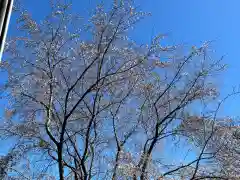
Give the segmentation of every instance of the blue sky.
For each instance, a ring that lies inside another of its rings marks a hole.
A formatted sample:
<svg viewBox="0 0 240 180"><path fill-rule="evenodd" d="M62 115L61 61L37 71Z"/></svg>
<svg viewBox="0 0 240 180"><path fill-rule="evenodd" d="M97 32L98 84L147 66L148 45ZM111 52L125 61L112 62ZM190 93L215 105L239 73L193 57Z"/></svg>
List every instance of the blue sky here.
<svg viewBox="0 0 240 180"><path fill-rule="evenodd" d="M205 41L213 40L212 48L216 51L215 58L220 58L221 56L225 56L224 60L228 65L228 69L221 78L218 83L219 83L223 96L232 90L232 86L237 86L240 82L237 77L240 66L239 58L240 59L239 47L240 35L240 13L239 9L240 5L240 0L234 0L229 1L219 0L200 0L202 1L184 0L136 0L136 5L140 5L142 10L151 12L152 16L145 19L140 23L137 26L131 35L133 39L140 43L149 42L153 33L155 34L159 33L168 34L167 40L169 43L190 45L198 45ZM25 7L31 11L34 18L39 19L48 11L48 0L23 0ZM75 11L85 16L92 10L97 2L101 0L73 0L73 7ZM237 106L237 102L240 98L235 97L228 101L227 102L227 108L222 108L221 115L232 115L236 116L240 115ZM10 22L9 35L11 35L15 33ZM111 0L105 0L104 2L108 5Z"/></svg>
<svg viewBox="0 0 240 180"><path fill-rule="evenodd" d="M141 6L142 10L151 12L152 16L147 18L141 22L131 34L133 39L140 43L149 42L151 38L152 33L156 34L158 33L169 34L168 41L169 43L180 44L185 44L190 46L194 45L198 45L207 40L213 40L212 48L216 51L215 58L219 58L224 55L225 56L224 60L228 65L228 69L218 81L223 96L230 92L233 86L240 84L240 78L238 78L238 73L240 69L240 48L239 44L240 40L240 13L239 9L240 5L240 0L234 0L229 1L221 0L203 0L199 1L195 0L136 0L136 4ZM25 7L31 11L34 18L39 19L48 11L47 4L48 0L23 0ZM240 97L235 97L227 101L220 114L228 116L236 116L240 115L238 107L238 100L240 103ZM98 0L73 0L74 10L82 15L86 15L87 12L93 8L97 1ZM8 35L13 35L17 32L13 28L13 22L11 20ZM106 3L111 1L107 0Z"/></svg>
<svg viewBox="0 0 240 180"><path fill-rule="evenodd" d="M171 43L181 44L183 43L190 46L199 44L207 40L213 40L212 48L216 51L215 58L219 58L225 55L224 62L228 64L228 69L225 71L223 76L218 80L223 96L232 91L232 86L236 86L240 84L238 76L237 77L240 67L239 41L240 39L240 13L239 9L240 5L240 1L236 0L227 1L221 0L200 0L202 1L184 0L179 1L175 0L153 0L149 1L139 0L138 2L142 7L144 9L152 12L152 17L145 19L142 23L142 28L138 29L139 32L135 34L136 39L141 39L144 41L149 40L149 37L153 28L155 33L160 32L169 34L168 38ZM228 100L221 112L222 115L232 115L236 116L240 115L237 102L240 98L236 97Z"/></svg>

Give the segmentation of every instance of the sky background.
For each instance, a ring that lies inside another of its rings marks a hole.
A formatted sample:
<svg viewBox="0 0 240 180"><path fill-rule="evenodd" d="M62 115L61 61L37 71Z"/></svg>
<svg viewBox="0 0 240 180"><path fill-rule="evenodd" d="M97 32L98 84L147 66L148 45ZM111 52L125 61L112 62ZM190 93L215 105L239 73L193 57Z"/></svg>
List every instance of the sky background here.
<svg viewBox="0 0 240 180"><path fill-rule="evenodd" d="M131 34L132 39L140 43L149 43L152 35L157 33L168 34L167 43L178 44L183 44L191 47L194 45L198 46L205 41L213 40L212 49L216 50L214 57L217 58L224 56L224 62L228 64L228 68L218 80L218 83L222 93L222 97L231 92L233 86L237 86L240 85L240 78L239 74L240 66L240 48L239 44L240 40L240 13L239 9L240 5L240 0L231 0L227 1L223 0L200 0L202 1L192 0L136 0L136 5L140 5L141 9L152 13L152 16L145 19L137 25L135 30ZM48 0L22 0L25 6L32 14L33 18L40 20L48 11ZM221 109L220 114L226 116L239 116L240 114L238 106L240 103L240 97L236 97L229 99ZM89 12L95 7L97 0L73 0L73 5L74 11L80 13L80 15L87 16ZM10 22L8 37L17 33L14 27L14 16ZM112 2L108 0L104 3Z"/></svg>
<svg viewBox="0 0 240 180"><path fill-rule="evenodd" d="M139 23L131 34L132 39L140 43L149 43L152 35L157 33L168 34L167 41L172 44L183 44L191 47L195 44L197 46L206 41L213 41L211 47L216 51L213 58L219 58L224 55L224 62L228 64L228 68L221 77L217 80L223 96L227 95L232 89L240 84L240 76L238 76L240 68L240 48L239 44L240 38L240 13L239 9L240 5L240 0L231 0L227 1L223 0L203 0L199 1L187 0L136 0L136 5L140 7L143 11L151 12L152 16L146 18ZM24 5L32 14L33 18L40 20L49 11L48 0L22 0ZM87 18L90 11L91 12L99 0L73 0L73 7L74 11ZM228 116L239 116L238 102L240 98L235 96L234 98L228 100L222 108L220 114ZM14 28L14 23L13 18L11 19L8 36L14 35L16 31ZM110 4L111 0L105 0L104 4Z"/></svg>

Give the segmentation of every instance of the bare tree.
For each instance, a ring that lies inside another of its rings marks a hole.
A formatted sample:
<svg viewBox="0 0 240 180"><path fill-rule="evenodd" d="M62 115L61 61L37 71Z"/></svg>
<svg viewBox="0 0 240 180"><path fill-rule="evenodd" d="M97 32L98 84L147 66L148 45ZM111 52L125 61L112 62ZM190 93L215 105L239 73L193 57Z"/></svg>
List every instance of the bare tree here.
<svg viewBox="0 0 240 180"><path fill-rule="evenodd" d="M18 144L15 149L23 148L21 157L28 157L34 166L29 166L29 171L33 174L31 178L40 178L54 176L64 179L86 180L91 179L138 179L185 178L193 180L197 179L218 178L210 169L204 169L206 163L200 162L213 158L214 153L209 154L206 149L212 138L215 131L215 126L209 124L205 127L212 129L206 133L202 125L197 127L204 131L200 147L193 143L189 145L200 151L192 161L182 163L177 160L174 164L159 152L159 145L166 149L175 144L180 144L187 141L192 135L188 129L180 127L191 119L194 107L205 112L208 103L214 101L218 96L218 92L214 84L214 78L224 67L219 60L215 61L210 58L211 53L208 49L209 43L205 43L199 48L193 46L190 50L176 46L161 46L164 36L160 34L153 38L149 45L139 45L128 37L129 30L140 20L149 14L138 10L132 1L114 1L111 8L106 10L103 4L97 6L87 25L79 16L71 14L71 4L65 4L60 1L56 3L51 1L51 13L40 23L33 20L28 12L19 7L15 11L19 13L18 26L21 35L9 39L5 52L8 59L2 63L2 71L8 73L8 81L2 85L2 94L9 102L1 129L2 137L17 138ZM202 116L191 120L205 123L214 114L208 113L208 117ZM58 169L57 176L49 168ZM182 154L187 153L187 149L181 148ZM19 167L18 171L23 173L23 168Z"/></svg>

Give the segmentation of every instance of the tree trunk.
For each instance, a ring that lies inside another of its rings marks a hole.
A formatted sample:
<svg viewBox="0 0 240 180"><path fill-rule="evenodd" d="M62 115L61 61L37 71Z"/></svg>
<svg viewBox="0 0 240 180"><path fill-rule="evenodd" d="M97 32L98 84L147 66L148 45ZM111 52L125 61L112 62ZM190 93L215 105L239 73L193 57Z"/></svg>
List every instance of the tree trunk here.
<svg viewBox="0 0 240 180"><path fill-rule="evenodd" d="M63 162L62 155L62 145L59 145L58 150L58 162L59 174L59 178L60 180L64 180L64 169L63 164L62 160Z"/></svg>

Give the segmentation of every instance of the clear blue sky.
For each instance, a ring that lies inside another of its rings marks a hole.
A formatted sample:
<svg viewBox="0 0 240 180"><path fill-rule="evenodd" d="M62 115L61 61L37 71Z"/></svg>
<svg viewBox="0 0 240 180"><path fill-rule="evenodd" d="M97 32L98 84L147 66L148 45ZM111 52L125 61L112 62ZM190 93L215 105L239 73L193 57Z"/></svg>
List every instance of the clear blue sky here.
<svg viewBox="0 0 240 180"><path fill-rule="evenodd" d="M149 11L152 13L152 17L148 17L139 24L132 34L133 39L139 42L149 42L153 31L156 35L157 32L169 34L168 41L175 44L198 45L205 41L210 40L214 40L213 47L216 52L216 58L220 58L223 54L225 57L224 61L229 65L228 69L220 80L221 92L225 95L232 90L231 87L240 84L240 78L238 78L238 70L240 70L240 48L239 44L240 40L240 13L239 9L240 5L240 0L232 0L228 1L222 0L203 0L199 1L195 0L136 0L136 5L140 5L144 11ZM31 11L34 18L41 19L48 10L48 0L23 0L25 7ZM73 0L74 10L82 15L86 16L89 11L94 8L95 4L101 0ZM240 101L240 98L235 98L227 102L227 106L221 114L228 115L240 115L238 108L236 99ZM10 26L9 35L14 34L14 30ZM104 2L108 5L111 0L105 0Z"/></svg>
<svg viewBox="0 0 240 180"><path fill-rule="evenodd" d="M240 13L239 9L240 5L240 0L233 0L229 1L223 0L172 0L136 0L136 4L141 6L144 11L149 11L152 13L152 17L147 18L137 25L137 29L131 34L132 38L138 42L149 42L153 31L156 35L158 32L169 34L168 41L177 44L185 44L190 46L194 45L198 45L207 40L214 40L213 47L216 51L216 58L220 58L223 54L225 57L224 61L230 66L225 73L226 74L219 79L219 85L224 96L231 91L232 86L240 84L239 72L240 68L240 48L239 44L240 40ZM48 0L23 0L25 7L31 11L34 18L41 19L48 10L47 5ZM98 0L73 0L74 10L85 16L87 12L93 8L97 1ZM221 114L224 115L232 115L236 116L240 114L238 106L240 103L240 98L235 97L228 101ZM8 35L13 35L17 32L13 28L13 21L11 21ZM107 4L111 0L106 0Z"/></svg>
<svg viewBox="0 0 240 180"><path fill-rule="evenodd" d="M212 46L215 51L216 49L216 58L220 58L223 54L225 57L223 61L229 65L229 69L225 72L223 77L218 81L223 95L225 95L232 90L232 86L236 86L240 84L240 78L238 78L240 67L240 48L239 44L240 40L240 13L239 9L240 5L240 0L231 0L227 1L223 0L203 0L199 1L191 0L148 0L150 1L143 0L139 0L138 3L142 5L142 8L152 12L152 17L147 19L143 22L141 27L135 35L136 39L147 41L152 30L153 27L155 32L168 33L170 42L178 44L184 43L190 46L199 44L207 40L213 40L214 42ZM232 115L236 116L240 115L238 106L240 101L240 97L235 97L228 100L221 113L223 115Z"/></svg>

